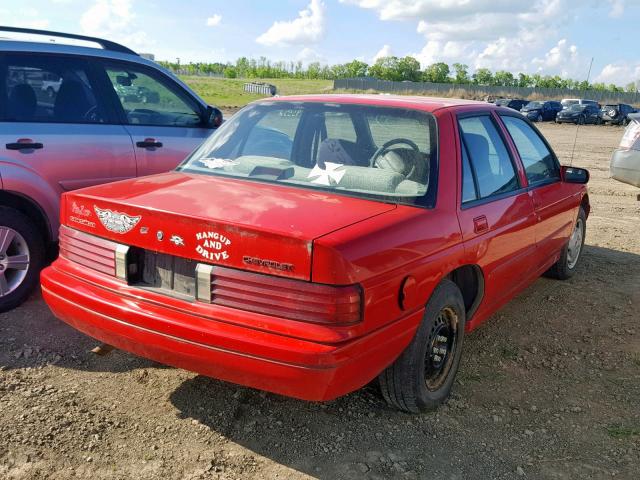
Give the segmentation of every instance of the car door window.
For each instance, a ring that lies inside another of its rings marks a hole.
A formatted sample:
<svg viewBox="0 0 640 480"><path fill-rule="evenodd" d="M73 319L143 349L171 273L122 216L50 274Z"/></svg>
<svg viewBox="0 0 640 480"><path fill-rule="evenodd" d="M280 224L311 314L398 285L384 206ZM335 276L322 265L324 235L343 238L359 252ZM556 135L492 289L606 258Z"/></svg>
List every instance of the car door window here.
<svg viewBox="0 0 640 480"><path fill-rule="evenodd" d="M75 58L32 55L5 55L4 64L6 73L3 88L7 95L6 107L3 113L3 120L15 122L70 123L107 123L107 115L103 107L96 99L93 76L84 60Z"/></svg>
<svg viewBox="0 0 640 480"><path fill-rule="evenodd" d="M479 198L485 198L513 191L519 188L516 172L507 149L493 121L488 115L473 117L466 117L459 120L459 124L461 132L463 148L465 148L470 160L471 169L477 184Z"/></svg>
<svg viewBox="0 0 640 480"><path fill-rule="evenodd" d="M523 120L519 118L508 116L500 116L515 144L525 169L526 176L530 185L560 178L560 171L556 160L549 149L537 133Z"/></svg>
<svg viewBox="0 0 640 480"><path fill-rule="evenodd" d="M108 77L126 116L127 123L134 125L169 126L189 127L201 125L202 120L201 115L198 108L170 87L168 81L153 72L145 70L135 66L123 65L107 65L105 69Z"/></svg>
<svg viewBox="0 0 640 480"><path fill-rule="evenodd" d="M462 148L462 204L467 203L476 200L478 196L475 183L468 155L467 156L466 148Z"/></svg>

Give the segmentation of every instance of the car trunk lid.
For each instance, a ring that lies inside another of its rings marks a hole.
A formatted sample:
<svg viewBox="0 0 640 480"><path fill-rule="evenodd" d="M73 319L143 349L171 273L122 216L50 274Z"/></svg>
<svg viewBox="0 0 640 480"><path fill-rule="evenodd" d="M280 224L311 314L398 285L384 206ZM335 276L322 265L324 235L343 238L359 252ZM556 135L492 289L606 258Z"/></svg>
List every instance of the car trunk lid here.
<svg viewBox="0 0 640 480"><path fill-rule="evenodd" d="M250 181L173 172L94 187L65 194L61 222L70 227L100 237L148 251L205 263L310 281L313 240L319 237L395 208L392 204L304 189Z"/></svg>

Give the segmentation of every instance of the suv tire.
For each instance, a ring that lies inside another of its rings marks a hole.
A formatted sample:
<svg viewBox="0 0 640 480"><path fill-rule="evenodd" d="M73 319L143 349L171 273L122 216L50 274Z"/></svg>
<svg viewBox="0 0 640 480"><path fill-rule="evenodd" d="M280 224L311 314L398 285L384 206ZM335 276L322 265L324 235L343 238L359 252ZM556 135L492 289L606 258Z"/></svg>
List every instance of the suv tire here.
<svg viewBox="0 0 640 480"><path fill-rule="evenodd" d="M379 381L383 397L392 406L405 412L416 413L436 409L449 395L460 361L463 342L466 314L462 295L456 284L446 278L437 286L427 304L423 319L412 341L396 361L379 375Z"/></svg>
<svg viewBox="0 0 640 480"><path fill-rule="evenodd" d="M0 312L7 311L23 303L36 286L45 259L44 242L38 229L28 217L19 211L8 207L0 207Z"/></svg>

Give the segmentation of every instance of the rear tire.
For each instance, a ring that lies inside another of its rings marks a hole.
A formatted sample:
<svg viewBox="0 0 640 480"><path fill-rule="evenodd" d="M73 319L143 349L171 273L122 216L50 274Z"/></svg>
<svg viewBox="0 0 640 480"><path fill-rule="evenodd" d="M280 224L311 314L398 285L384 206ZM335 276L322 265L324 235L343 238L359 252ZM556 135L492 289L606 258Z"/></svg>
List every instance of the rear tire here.
<svg viewBox="0 0 640 480"><path fill-rule="evenodd" d="M412 341L396 361L378 376L383 398L392 406L405 412L416 413L435 409L447 399L457 372L461 356L466 314L462 295L456 284L446 278L437 286L427 304L423 319Z"/></svg>
<svg viewBox="0 0 640 480"><path fill-rule="evenodd" d="M19 211L8 207L0 207L0 312L8 311L18 306L25 301L37 285L39 274L45 260L44 242L38 229L28 217Z"/></svg>
<svg viewBox="0 0 640 480"><path fill-rule="evenodd" d="M581 206L578 215L571 237L561 252L560 258L545 274L546 276L561 280L565 280L573 276L582 254L586 233L586 213Z"/></svg>

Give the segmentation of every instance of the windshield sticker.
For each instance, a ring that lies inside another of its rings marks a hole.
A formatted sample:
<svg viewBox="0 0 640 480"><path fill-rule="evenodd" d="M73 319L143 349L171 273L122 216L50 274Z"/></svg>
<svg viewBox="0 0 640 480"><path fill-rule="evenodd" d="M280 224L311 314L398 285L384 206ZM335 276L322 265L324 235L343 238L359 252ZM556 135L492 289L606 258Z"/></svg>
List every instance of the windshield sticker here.
<svg viewBox="0 0 640 480"><path fill-rule="evenodd" d="M312 179L310 183L314 183L327 186L331 186L333 184L338 185L347 171L341 167L345 165L329 162L325 162L325 169L321 168L316 164L309 174L307 178Z"/></svg>
<svg viewBox="0 0 640 480"><path fill-rule="evenodd" d="M232 160L221 158L205 158L200 160L200 163L204 164L207 168L214 169L218 169L223 168L229 166L233 166L238 165L238 162Z"/></svg>
<svg viewBox="0 0 640 480"><path fill-rule="evenodd" d="M101 209L94 205L94 209L102 225L108 230L116 233L123 234L128 232L137 225L141 218L141 216L132 216L119 212L106 209Z"/></svg>
<svg viewBox="0 0 640 480"><path fill-rule="evenodd" d="M196 250L201 256L208 260L217 261L229 259L230 255L228 254L227 249L232 243L230 239L224 235L214 231L204 231L196 234L197 245Z"/></svg>

